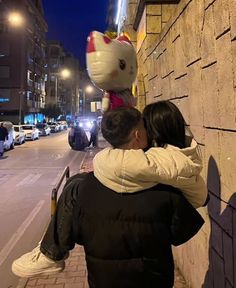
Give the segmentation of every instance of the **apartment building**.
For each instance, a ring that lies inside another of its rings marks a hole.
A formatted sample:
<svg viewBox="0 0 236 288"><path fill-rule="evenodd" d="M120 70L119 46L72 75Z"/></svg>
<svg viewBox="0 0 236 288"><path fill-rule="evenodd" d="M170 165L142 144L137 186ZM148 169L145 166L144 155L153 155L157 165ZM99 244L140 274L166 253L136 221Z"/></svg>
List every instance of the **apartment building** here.
<svg viewBox="0 0 236 288"><path fill-rule="evenodd" d="M46 88L46 106L54 105L58 106L61 110L63 117L73 117L79 110L79 96L80 74L80 67L78 59L73 56L72 54L67 52L59 41L51 40L47 42L46 57L47 61Z"/></svg>
<svg viewBox="0 0 236 288"><path fill-rule="evenodd" d="M48 28L44 16L42 2L38 0L2 0L0 3L0 119L11 121L15 123L30 122L35 122L39 116L40 110L45 104L45 50L46 47L45 34Z"/></svg>

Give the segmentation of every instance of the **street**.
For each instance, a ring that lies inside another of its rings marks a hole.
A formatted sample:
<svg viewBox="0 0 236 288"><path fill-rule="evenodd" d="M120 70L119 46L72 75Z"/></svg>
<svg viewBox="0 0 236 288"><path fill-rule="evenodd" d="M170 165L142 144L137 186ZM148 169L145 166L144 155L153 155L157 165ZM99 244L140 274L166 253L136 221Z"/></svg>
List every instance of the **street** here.
<svg viewBox="0 0 236 288"><path fill-rule="evenodd" d="M42 236L46 226L50 218L50 212L51 190L59 179L65 167L69 164L71 171L71 175L78 171L86 152L73 151L68 144L67 139L68 130L43 137L35 141L29 141L22 145L16 146L14 150L5 152L4 158L0 160L0 193L1 197L0 208L0 226L1 230L0 237L0 288L16 287L19 279L13 275L10 268L13 260L24 253L29 251L35 246Z"/></svg>

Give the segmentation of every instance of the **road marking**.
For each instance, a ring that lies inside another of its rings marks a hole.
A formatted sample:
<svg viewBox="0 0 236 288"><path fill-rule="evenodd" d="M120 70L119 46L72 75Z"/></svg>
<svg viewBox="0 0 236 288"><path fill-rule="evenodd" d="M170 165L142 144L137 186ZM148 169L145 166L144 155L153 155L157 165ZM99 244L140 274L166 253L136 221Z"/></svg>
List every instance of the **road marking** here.
<svg viewBox="0 0 236 288"><path fill-rule="evenodd" d="M70 168L70 166L73 162L78 156L77 152L67 166L69 166ZM84 156L83 161L85 157L85 156ZM86 155L86 153L84 154Z"/></svg>
<svg viewBox="0 0 236 288"><path fill-rule="evenodd" d="M18 241L22 236L25 232L26 230L33 221L36 216L37 215L44 204L45 202L45 200L40 200L35 207L28 216L25 220L17 230L12 236L8 242L0 252L0 267L4 261L5 261L12 250Z"/></svg>
<svg viewBox="0 0 236 288"><path fill-rule="evenodd" d="M16 187L27 185L27 186L30 185L34 184L41 176L43 174L37 173L33 173L35 174L30 174L28 175L17 184Z"/></svg>
<svg viewBox="0 0 236 288"><path fill-rule="evenodd" d="M12 175L8 174L4 174L0 175L0 184L2 184L6 182L10 177Z"/></svg>

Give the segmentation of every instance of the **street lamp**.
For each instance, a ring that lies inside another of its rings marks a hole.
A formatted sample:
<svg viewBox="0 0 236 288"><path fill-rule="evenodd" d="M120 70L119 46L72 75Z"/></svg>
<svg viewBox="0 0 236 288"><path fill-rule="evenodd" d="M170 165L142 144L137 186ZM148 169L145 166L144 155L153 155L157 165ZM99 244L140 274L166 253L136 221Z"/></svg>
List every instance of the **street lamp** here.
<svg viewBox="0 0 236 288"><path fill-rule="evenodd" d="M20 13L16 12L11 12L10 14L9 12L8 19L8 20L11 26L16 27L21 27L24 23L24 19L22 15Z"/></svg>
<svg viewBox="0 0 236 288"><path fill-rule="evenodd" d="M85 115L86 109L86 93L91 94L94 90L93 86L89 85L85 87L83 93L83 115Z"/></svg>
<svg viewBox="0 0 236 288"><path fill-rule="evenodd" d="M53 73L55 76L55 101L57 106L58 102L57 104L58 101L58 77L60 77L64 80L68 79L68 77L69 79L71 75L71 71L69 69L65 68L63 69L59 72L57 73Z"/></svg>
<svg viewBox="0 0 236 288"><path fill-rule="evenodd" d="M8 19L9 25L15 28L22 27L24 24L24 20L23 15L16 11L13 11L8 14ZM22 82L21 80L20 87L20 91L18 92L19 98L19 112L18 119L19 125L21 124L22 112L22 95L23 97L25 93L22 89ZM21 77L23 77L23 73L21 70Z"/></svg>

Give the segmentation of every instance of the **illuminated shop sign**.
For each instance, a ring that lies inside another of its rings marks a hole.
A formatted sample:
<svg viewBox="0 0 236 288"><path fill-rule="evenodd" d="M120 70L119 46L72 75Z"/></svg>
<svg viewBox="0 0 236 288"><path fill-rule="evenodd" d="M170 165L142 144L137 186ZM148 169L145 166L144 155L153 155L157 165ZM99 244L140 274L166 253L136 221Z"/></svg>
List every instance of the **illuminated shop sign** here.
<svg viewBox="0 0 236 288"><path fill-rule="evenodd" d="M0 103L3 103L10 102L10 99L8 98L0 98Z"/></svg>

